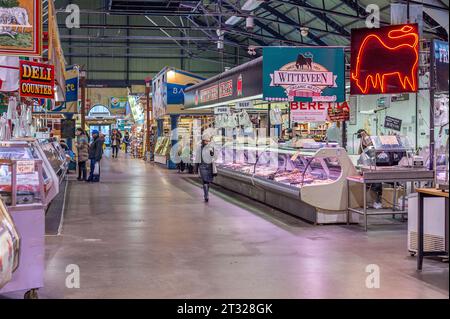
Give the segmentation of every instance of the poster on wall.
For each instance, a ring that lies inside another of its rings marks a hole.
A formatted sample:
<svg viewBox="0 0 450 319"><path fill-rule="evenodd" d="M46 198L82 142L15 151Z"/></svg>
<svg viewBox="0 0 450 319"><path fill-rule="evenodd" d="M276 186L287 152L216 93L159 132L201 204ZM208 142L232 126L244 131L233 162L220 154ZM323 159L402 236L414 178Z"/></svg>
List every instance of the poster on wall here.
<svg viewBox="0 0 450 319"><path fill-rule="evenodd" d="M42 20L42 0L2 0L0 4L0 55L7 55L37 57L41 56L43 47L42 42L43 37Z"/></svg>
<svg viewBox="0 0 450 319"><path fill-rule="evenodd" d="M20 60L20 79L19 92L21 97L41 98L54 99L55 76L54 67L53 65L38 63L28 61Z"/></svg>
<svg viewBox="0 0 450 319"><path fill-rule="evenodd" d="M433 40L432 61L435 67L434 77L433 81L435 85L436 92L449 92L449 44L450 43L438 40Z"/></svg>
<svg viewBox="0 0 450 319"><path fill-rule="evenodd" d="M419 37L417 24L407 24L390 26L374 29L362 28L364 29L353 29L351 33L351 58L350 91L351 95L382 94L402 93L411 92L417 92L418 88Z"/></svg>
<svg viewBox="0 0 450 319"><path fill-rule="evenodd" d="M124 97L111 97L110 102L110 107L111 115L124 116L126 113L126 107L128 100L128 98Z"/></svg>
<svg viewBox="0 0 450 319"><path fill-rule="evenodd" d="M311 47L265 47L263 50L263 96L266 101L326 102L345 102L345 60L343 48Z"/></svg>

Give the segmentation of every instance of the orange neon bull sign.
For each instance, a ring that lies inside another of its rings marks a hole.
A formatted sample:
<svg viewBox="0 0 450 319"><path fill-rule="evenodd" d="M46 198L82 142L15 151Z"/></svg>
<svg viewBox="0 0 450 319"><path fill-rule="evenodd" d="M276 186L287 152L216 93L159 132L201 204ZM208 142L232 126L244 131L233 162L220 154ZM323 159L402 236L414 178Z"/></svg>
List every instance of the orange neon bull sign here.
<svg viewBox="0 0 450 319"><path fill-rule="evenodd" d="M350 90L351 94L382 94L412 92L417 92L418 88L419 41L418 29L417 24L409 24L405 25L398 25L374 29L358 29L352 30L351 53L351 86Z"/></svg>

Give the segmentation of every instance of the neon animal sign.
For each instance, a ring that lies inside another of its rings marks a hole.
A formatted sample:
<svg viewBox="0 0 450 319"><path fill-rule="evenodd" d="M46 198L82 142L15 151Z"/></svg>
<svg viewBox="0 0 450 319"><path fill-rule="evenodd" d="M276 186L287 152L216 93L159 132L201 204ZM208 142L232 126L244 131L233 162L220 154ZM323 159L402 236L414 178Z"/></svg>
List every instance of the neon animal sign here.
<svg viewBox="0 0 450 319"><path fill-rule="evenodd" d="M392 93L417 92L418 86L419 40L419 36L417 30L417 25L400 25L376 29L361 29L352 31L352 60L351 83L351 94L369 94Z"/></svg>

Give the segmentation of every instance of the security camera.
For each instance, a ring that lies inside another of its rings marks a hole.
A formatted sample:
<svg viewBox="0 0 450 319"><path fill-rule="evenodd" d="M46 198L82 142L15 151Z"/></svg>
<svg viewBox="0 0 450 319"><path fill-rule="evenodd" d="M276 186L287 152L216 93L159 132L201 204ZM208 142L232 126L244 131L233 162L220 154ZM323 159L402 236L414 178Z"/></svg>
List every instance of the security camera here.
<svg viewBox="0 0 450 319"><path fill-rule="evenodd" d="M305 27L301 27L300 29L301 35L306 37L307 35L308 37L309 32L309 28Z"/></svg>

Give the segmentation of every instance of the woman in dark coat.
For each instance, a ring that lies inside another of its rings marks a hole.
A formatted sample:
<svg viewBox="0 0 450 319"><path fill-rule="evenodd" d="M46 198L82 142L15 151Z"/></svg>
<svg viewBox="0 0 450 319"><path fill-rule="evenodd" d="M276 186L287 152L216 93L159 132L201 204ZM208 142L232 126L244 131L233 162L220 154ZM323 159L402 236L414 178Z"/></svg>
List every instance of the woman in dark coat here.
<svg viewBox="0 0 450 319"><path fill-rule="evenodd" d="M199 165L199 173L203 183L204 197L205 202L209 202L209 185L213 182L215 174L214 163L214 150L209 140L203 140L201 150L201 161Z"/></svg>

